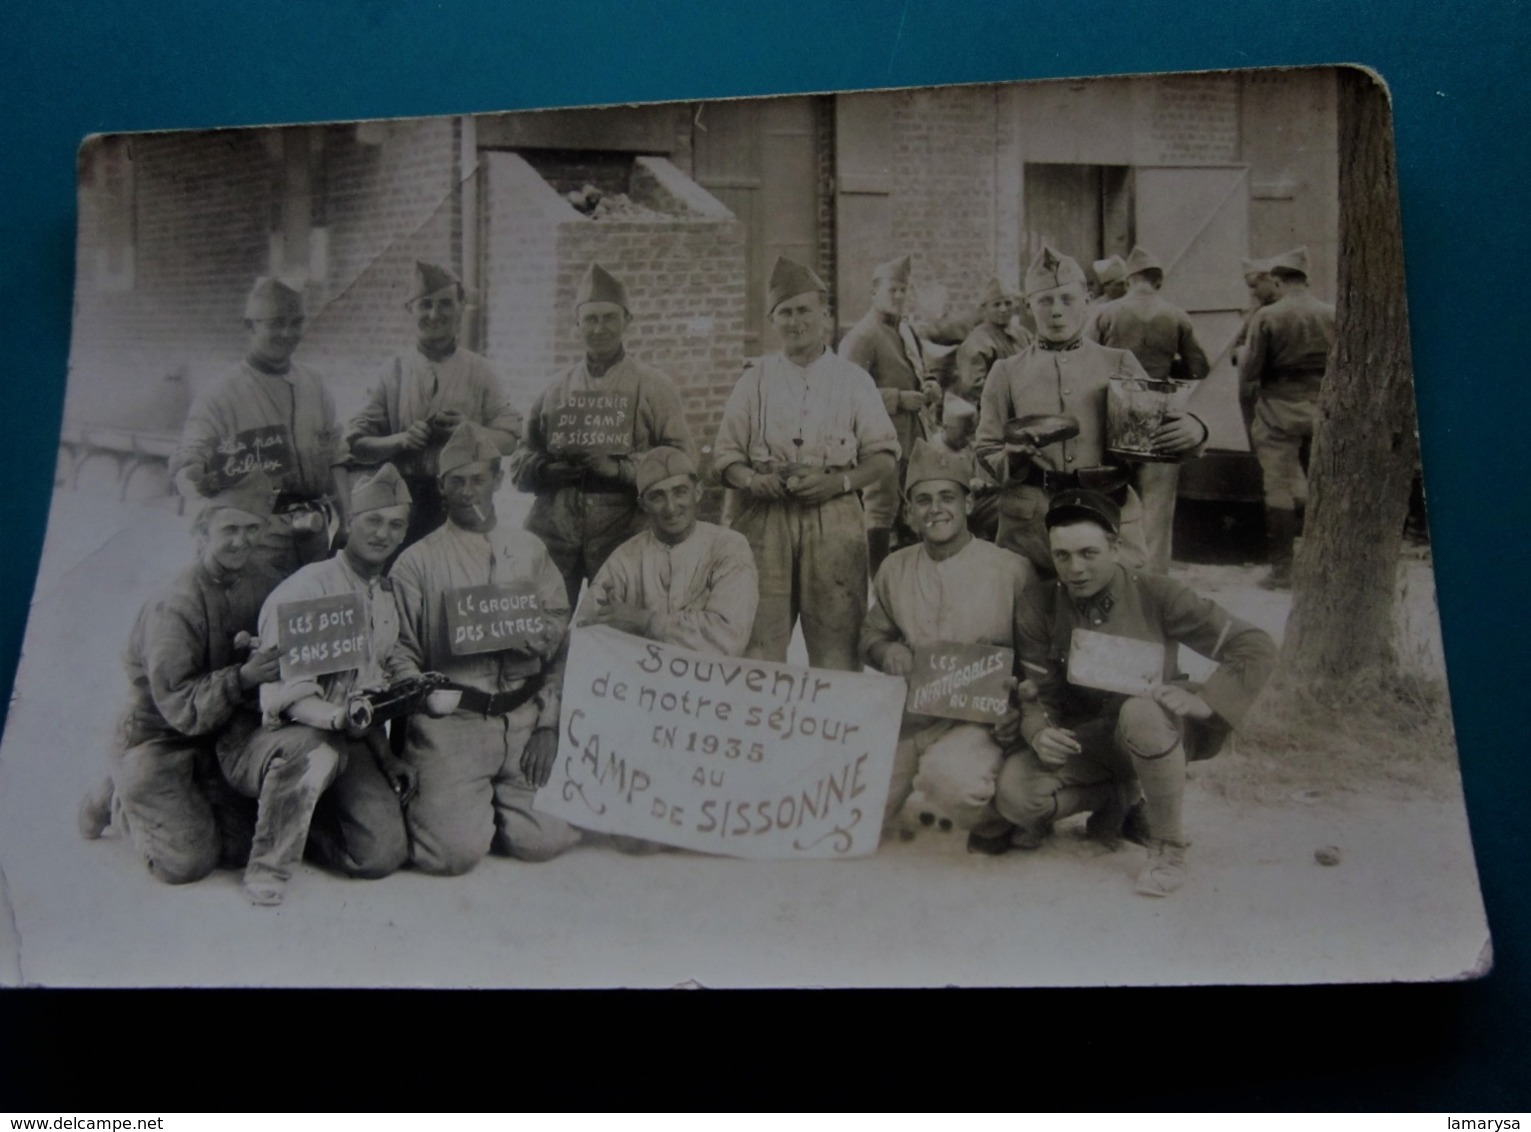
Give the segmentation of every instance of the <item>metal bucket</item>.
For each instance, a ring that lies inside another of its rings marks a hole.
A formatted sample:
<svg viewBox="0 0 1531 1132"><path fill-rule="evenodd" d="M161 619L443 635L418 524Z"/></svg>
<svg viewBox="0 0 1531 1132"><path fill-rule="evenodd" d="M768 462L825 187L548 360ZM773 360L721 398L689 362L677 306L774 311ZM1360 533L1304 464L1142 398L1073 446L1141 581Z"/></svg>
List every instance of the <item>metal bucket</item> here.
<svg viewBox="0 0 1531 1132"><path fill-rule="evenodd" d="M1112 377L1107 388L1107 452L1121 459L1134 462L1175 462L1179 457L1156 450L1153 437L1169 415L1183 411L1193 386L1190 382L1173 379L1158 380L1134 377Z"/></svg>

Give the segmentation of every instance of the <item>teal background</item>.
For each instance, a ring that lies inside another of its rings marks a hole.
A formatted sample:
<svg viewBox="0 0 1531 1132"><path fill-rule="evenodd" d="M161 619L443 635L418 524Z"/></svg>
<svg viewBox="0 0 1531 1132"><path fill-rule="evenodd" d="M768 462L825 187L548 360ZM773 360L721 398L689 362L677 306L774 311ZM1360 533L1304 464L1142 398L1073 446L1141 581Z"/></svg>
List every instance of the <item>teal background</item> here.
<svg viewBox="0 0 1531 1132"><path fill-rule="evenodd" d="M583 1019L625 1051L611 1073L633 1073L629 1104L652 1092L684 1105L678 1079L637 1073L665 1051L625 1031L660 1016L685 1026L729 1018L735 1038L757 1028L762 1058L782 1055L763 1027L769 1017L791 1018L798 1053L857 1037L894 1075L875 1095L895 1106L962 1103L938 1087L937 1065L992 1066L998 1088L960 1094L973 1103L1028 1106L1514 1109L1531 1107L1531 907L1526 898L1531 760L1516 707L1526 699L1527 430L1531 409L1523 293L1531 246L1524 206L1531 167L1526 125L1531 8L1522 0L1460 5L1296 0L1257 4L949 2L698 5L661 0L544 5L376 0L129 4L83 1L9 10L0 120L0 304L8 347L0 401L6 457L0 469L0 685L12 681L47 512L66 369L73 271L75 146L89 132L203 127L1152 71L1359 62L1382 73L1394 97L1411 318L1428 496L1467 799L1499 965L1476 985L1208 992L986 992L912 996L822 995L809 1006L784 996L553 997L165 996L151 1013L178 1037L278 1010L339 1010L389 1031L421 1022L476 1032L486 1010L528 1019ZM79 1033L141 997L27 992L0 997L10 1073L0 1103L83 1105ZM494 1091L497 1078L462 1072L494 1052L473 1044L415 1051L413 1069L443 1056L450 1081L474 1081L492 1107L529 1103L534 1093ZM340 1104L425 1105L442 1080L410 1072ZM730 1101L801 1101L787 1082L759 1078L757 1061ZM164 1089L184 1078L134 1075L150 1107L177 1108ZM1060 1088L1069 1068L1089 1069L1087 1091ZM218 1108L283 1103L229 1095ZM335 1041L329 1056L357 1055L362 1043ZM1035 1094L1006 1087L1014 1073L1037 1085ZM723 1056L706 1038L692 1057ZM760 1028L737 1025L742 1003ZM549 1079L516 1073L530 1088Z"/></svg>

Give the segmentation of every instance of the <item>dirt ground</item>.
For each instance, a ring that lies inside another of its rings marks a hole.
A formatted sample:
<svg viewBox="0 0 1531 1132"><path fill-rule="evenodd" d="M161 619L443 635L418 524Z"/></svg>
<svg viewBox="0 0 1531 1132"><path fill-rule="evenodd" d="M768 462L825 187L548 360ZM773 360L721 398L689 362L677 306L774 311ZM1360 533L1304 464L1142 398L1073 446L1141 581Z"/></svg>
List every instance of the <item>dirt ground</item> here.
<svg viewBox="0 0 1531 1132"><path fill-rule="evenodd" d="M1335 982L1459 978L1484 968L1488 939L1453 752L1426 781L1355 781L1331 774L1306 783L1241 750L1193 768L1186 806L1192 878L1177 896L1159 901L1132 892L1141 849L1105 854L1067 822L1044 850L992 859L967 855L962 834L929 831L849 861L751 862L677 852L641 857L585 846L536 866L491 857L465 877L441 880L406 871L377 882L347 881L304 865L280 909L251 908L230 871L180 889L156 884L121 840L81 841L74 814L84 788L99 777L125 691L119 656L139 604L190 552L189 521L161 502L118 503L101 484L57 493L0 766L0 984L90 986L242 985L463 987L1049 985ZM1260 567L1190 567L1178 573L1232 610L1279 635L1290 599L1255 587ZM1419 639L1411 654L1425 668L1442 665L1428 561L1408 565L1406 632ZM526 501L507 493L501 511L518 522ZM1337 846L1339 865L1318 865L1315 850Z"/></svg>

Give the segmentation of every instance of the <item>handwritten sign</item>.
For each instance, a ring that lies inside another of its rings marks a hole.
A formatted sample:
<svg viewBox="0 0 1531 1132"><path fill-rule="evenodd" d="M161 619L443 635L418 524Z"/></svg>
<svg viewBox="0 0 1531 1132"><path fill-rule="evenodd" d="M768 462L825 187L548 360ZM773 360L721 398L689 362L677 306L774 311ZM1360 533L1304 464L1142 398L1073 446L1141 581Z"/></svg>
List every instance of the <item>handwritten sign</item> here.
<svg viewBox="0 0 1531 1132"><path fill-rule="evenodd" d="M587 828L648 839L699 851L756 859L857 856L876 850L889 786L904 694L903 681L883 674L834 672L752 660L711 656L630 636L603 625L573 630L563 690L560 742L552 777L536 796L535 807Z"/></svg>
<svg viewBox="0 0 1531 1132"><path fill-rule="evenodd" d="M594 454L623 455L632 450L631 395L621 393L570 392L554 411L549 438L549 450L554 453L576 451Z"/></svg>
<svg viewBox="0 0 1531 1132"><path fill-rule="evenodd" d="M942 642L933 646L914 649L915 663L908 680L907 711L913 714L993 724L1003 718L1009 708L1009 678L1013 672L1014 650L989 645Z"/></svg>
<svg viewBox="0 0 1531 1132"><path fill-rule="evenodd" d="M458 588L448 591L445 597L451 652L459 656L526 648L532 644L541 644L548 624L539 607L537 594L520 587L495 585Z"/></svg>
<svg viewBox="0 0 1531 1132"><path fill-rule="evenodd" d="M282 679L288 680L317 676L360 668L370 661L370 636L362 596L356 592L283 603L278 608L279 663Z"/></svg>
<svg viewBox="0 0 1531 1132"><path fill-rule="evenodd" d="M1166 654L1165 646L1161 643L1118 636L1077 628L1072 631L1068 664L1068 681L1075 685L1128 695L1145 694L1162 683Z"/></svg>
<svg viewBox="0 0 1531 1132"><path fill-rule="evenodd" d="M257 469L262 470L276 485L296 469L288 428L283 423L241 431L218 442L211 459L208 476L209 484L203 489L210 493L236 482Z"/></svg>

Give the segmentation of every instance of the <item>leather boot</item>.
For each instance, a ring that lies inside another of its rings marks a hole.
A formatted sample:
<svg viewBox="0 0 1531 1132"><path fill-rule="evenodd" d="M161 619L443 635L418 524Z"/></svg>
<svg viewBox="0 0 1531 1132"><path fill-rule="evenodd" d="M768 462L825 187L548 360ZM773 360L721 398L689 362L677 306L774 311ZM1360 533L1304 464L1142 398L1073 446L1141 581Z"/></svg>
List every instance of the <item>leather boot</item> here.
<svg viewBox="0 0 1531 1132"><path fill-rule="evenodd" d="M1294 547L1297 531L1298 518L1295 509L1277 508L1267 508L1266 521L1271 570L1267 579L1261 582L1262 587L1269 590L1290 590Z"/></svg>

